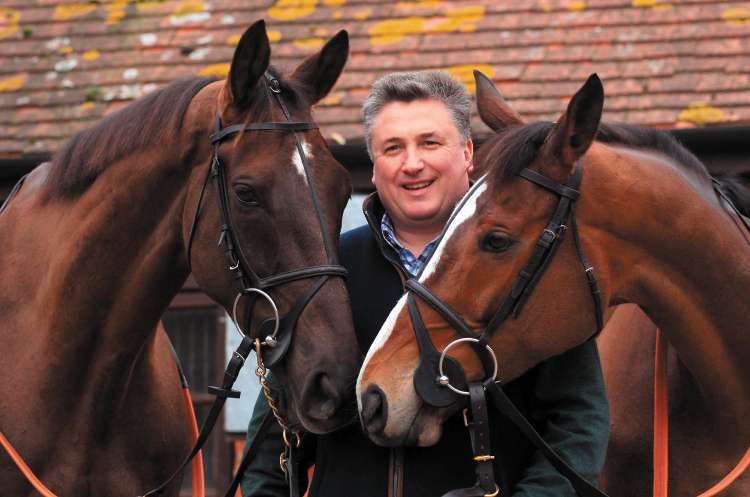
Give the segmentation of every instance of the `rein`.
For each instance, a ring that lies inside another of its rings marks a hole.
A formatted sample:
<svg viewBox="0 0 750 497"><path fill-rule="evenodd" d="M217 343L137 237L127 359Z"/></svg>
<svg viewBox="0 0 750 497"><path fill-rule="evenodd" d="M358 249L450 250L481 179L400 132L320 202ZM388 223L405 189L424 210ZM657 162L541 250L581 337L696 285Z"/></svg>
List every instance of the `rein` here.
<svg viewBox="0 0 750 497"><path fill-rule="evenodd" d="M476 467L477 481L473 487L450 491L442 497L495 497L500 491L494 476L494 457L491 453L486 401L487 394L497 410L515 424L521 432L571 484L579 496L586 497L607 497L603 493L581 476L556 454L504 393L497 379L497 359L487 340L508 318L517 318L552 260L567 230L571 228L577 255L583 269L593 302L597 333L603 328L603 316L601 298L593 267L589 264L582 250L575 217L575 203L580 195L579 189L582 178L582 167L577 164L568 184L560 184L530 169L523 169L518 175L557 195L559 199L556 209L539 238L530 256L505 299L478 337L457 313L416 279L406 281L408 310L420 352L420 362L414 376L414 385L418 394L426 404L439 408L454 404L462 396L468 396L470 409L464 409L464 422L469 430ZM460 336L439 353L430 339L414 297L419 298L439 314ZM456 361L447 355L447 351L460 342L470 342L487 373L493 371L492 375L483 381L467 383L463 369ZM484 179L483 177L464 198L464 202ZM454 211L454 217L461 208L462 203ZM471 422L467 415L471 410Z"/></svg>

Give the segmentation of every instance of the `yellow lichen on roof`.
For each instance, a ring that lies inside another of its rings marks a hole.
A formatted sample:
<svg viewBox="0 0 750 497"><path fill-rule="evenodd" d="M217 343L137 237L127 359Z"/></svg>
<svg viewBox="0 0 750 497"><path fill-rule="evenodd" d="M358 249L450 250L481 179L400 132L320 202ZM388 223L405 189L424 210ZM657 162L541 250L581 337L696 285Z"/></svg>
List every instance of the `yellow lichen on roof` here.
<svg viewBox="0 0 750 497"><path fill-rule="evenodd" d="M568 9L571 11L575 12L579 12L584 10L587 8L587 4L585 1L581 0L575 0L568 3Z"/></svg>
<svg viewBox="0 0 750 497"><path fill-rule="evenodd" d="M372 46L386 45L399 42L407 35L426 33L447 33L456 31L467 32L476 30L475 23L485 15L485 9L481 6L468 6L448 10L445 16L428 18L421 16L414 16L384 20L371 26L368 31Z"/></svg>
<svg viewBox="0 0 750 497"><path fill-rule="evenodd" d="M97 4L87 3L77 3L73 4L63 4L56 7L52 18L57 21L64 21L83 16L95 11L97 8Z"/></svg>
<svg viewBox="0 0 750 497"><path fill-rule="evenodd" d="M172 16L178 17L189 14L204 12L207 9L203 2L199 1L186 1L181 3L172 11Z"/></svg>
<svg viewBox="0 0 750 497"><path fill-rule="evenodd" d="M695 124L702 126L703 125L724 121L726 116L724 115L723 111L715 107L711 107L704 102L693 102L679 114L678 120Z"/></svg>
<svg viewBox="0 0 750 497"><path fill-rule="evenodd" d="M368 19L371 15L372 13L372 9L368 8L366 9L360 10L353 13L352 16L354 19L360 21Z"/></svg>
<svg viewBox="0 0 750 497"><path fill-rule="evenodd" d="M317 0L277 0L273 6L268 9L268 14L271 18L284 21L290 21L300 19L310 15L316 10L317 4Z"/></svg>
<svg viewBox="0 0 750 497"><path fill-rule="evenodd" d="M15 9L0 7L0 40L15 34L17 32L20 18L20 12Z"/></svg>
<svg viewBox="0 0 750 497"><path fill-rule="evenodd" d="M209 77L226 78L229 72L230 67L230 63L220 63L207 66L200 70L198 74L204 77Z"/></svg>
<svg viewBox="0 0 750 497"><path fill-rule="evenodd" d="M672 4L666 3L659 3L659 0L632 0L632 6L636 8L651 8L654 10L665 10L673 8Z"/></svg>
<svg viewBox="0 0 750 497"><path fill-rule="evenodd" d="M118 23L125 15L125 9L129 1L130 0L116 0L106 6L107 16L106 20L106 24L110 25Z"/></svg>
<svg viewBox="0 0 750 497"><path fill-rule="evenodd" d="M320 48L325 43L324 39L317 37L311 37L305 38L297 39L293 41L293 45L298 48L305 49L313 49Z"/></svg>
<svg viewBox="0 0 750 497"><path fill-rule="evenodd" d="M750 11L745 8L737 7L739 8L732 8L724 10L721 15L722 19L728 24L734 26L742 26L750 24Z"/></svg>
<svg viewBox="0 0 750 497"><path fill-rule="evenodd" d="M0 92L11 92L16 91L22 88L26 80L28 75L25 73L21 73L8 78L0 79Z"/></svg>
<svg viewBox="0 0 750 497"><path fill-rule="evenodd" d="M439 0L413 0L409 1L401 1L396 4L396 8L404 9L427 8L432 8L440 6L442 2Z"/></svg>
<svg viewBox="0 0 750 497"><path fill-rule="evenodd" d="M317 104L320 106L334 106L338 105L342 102L343 96L343 92L336 92L329 95L323 99Z"/></svg>
<svg viewBox="0 0 750 497"><path fill-rule="evenodd" d="M346 0L323 0L324 5L325 5L329 7L337 7L346 4Z"/></svg>
<svg viewBox="0 0 750 497"><path fill-rule="evenodd" d="M426 19L422 17L411 16L406 18L399 18L386 20L375 24L369 28L368 32L371 38L371 44L375 46L396 43L402 40L406 35L421 33Z"/></svg>
<svg viewBox="0 0 750 497"><path fill-rule="evenodd" d="M432 32L443 32L445 33L454 31L469 32L476 30L475 23L484 17L486 9L482 6L468 6L463 8L449 9L446 13L447 18L434 26L429 26L425 29Z"/></svg>
<svg viewBox="0 0 750 497"><path fill-rule="evenodd" d="M446 71L463 83L467 88L471 94L474 94L476 89L476 84L472 71L477 70L481 72L489 78L493 77L495 72L492 66L485 64L473 64L471 65L461 65L448 67Z"/></svg>
<svg viewBox="0 0 750 497"><path fill-rule="evenodd" d="M83 59L89 61L96 60L100 58L100 52L97 50L86 50L82 55Z"/></svg>
<svg viewBox="0 0 750 497"><path fill-rule="evenodd" d="M279 42L282 38L282 35L280 31L275 31L271 30L273 31L268 31L268 37L270 42L273 43Z"/></svg>
<svg viewBox="0 0 750 497"><path fill-rule="evenodd" d="M140 11L148 11L157 9L163 5L163 1L137 1L136 4L136 8Z"/></svg>

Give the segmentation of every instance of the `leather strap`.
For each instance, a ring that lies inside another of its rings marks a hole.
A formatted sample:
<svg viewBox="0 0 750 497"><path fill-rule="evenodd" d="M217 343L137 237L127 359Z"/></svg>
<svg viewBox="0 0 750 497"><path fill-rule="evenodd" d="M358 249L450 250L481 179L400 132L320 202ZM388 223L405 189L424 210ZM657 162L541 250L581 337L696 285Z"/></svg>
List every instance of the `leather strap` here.
<svg viewBox="0 0 750 497"><path fill-rule="evenodd" d="M36 490L44 497L58 497L50 489L43 484L27 464L9 441L0 430L0 443L8 454L11 459L34 488Z"/></svg>
<svg viewBox="0 0 750 497"><path fill-rule="evenodd" d="M668 439L669 413L667 369L668 365L668 357L667 352L668 342L660 330L656 329L654 384L653 398L654 404L653 433L653 497L668 497L668 462L669 458Z"/></svg>
<svg viewBox="0 0 750 497"><path fill-rule="evenodd" d="M543 175L535 171L528 168L524 168L519 173L520 176L540 186L572 201L576 201L580 197L580 193L577 189L579 185L571 186L558 183ZM580 165L576 163L576 171L574 175L580 170Z"/></svg>
<svg viewBox="0 0 750 497"><path fill-rule="evenodd" d="M211 144L220 142L229 136L242 131L279 131L283 132L296 131L305 131L320 128L316 123L308 122L267 122L263 123L237 124L228 126L210 135Z"/></svg>
<svg viewBox="0 0 750 497"><path fill-rule="evenodd" d="M524 416L519 411L497 383L491 382L486 385L486 389L496 409L517 426L521 432L536 448L542 452L547 459L570 483L580 497L606 497L606 494L582 477L561 458L555 452L544 440Z"/></svg>
<svg viewBox="0 0 750 497"><path fill-rule="evenodd" d="M467 419L465 414L465 421L470 434L473 456L476 468L477 480L473 487L451 490L442 497L480 497L497 495L499 491L494 474L494 457L491 450L491 442L484 384L480 382L473 382L468 385L471 416L471 422Z"/></svg>
<svg viewBox="0 0 750 497"><path fill-rule="evenodd" d="M246 336L234 352L224 373L224 380L221 387L209 387L209 391L216 396L211 408L201 428L199 436L190 452L170 477L157 487L139 497L146 497L162 495L165 489L183 470L198 453L207 440L217 421L227 397L239 398L240 392L233 390L232 387L249 353L253 348L253 339Z"/></svg>

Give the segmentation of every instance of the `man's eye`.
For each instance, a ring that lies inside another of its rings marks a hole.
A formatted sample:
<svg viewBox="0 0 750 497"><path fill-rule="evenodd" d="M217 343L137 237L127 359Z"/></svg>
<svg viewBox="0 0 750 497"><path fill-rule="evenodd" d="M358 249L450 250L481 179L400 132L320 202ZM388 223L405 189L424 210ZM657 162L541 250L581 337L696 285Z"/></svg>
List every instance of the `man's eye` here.
<svg viewBox="0 0 750 497"><path fill-rule="evenodd" d="M391 146L387 146L384 150L385 153L393 153L399 150L399 147L396 145L389 145Z"/></svg>
<svg viewBox="0 0 750 497"><path fill-rule="evenodd" d="M433 148L440 145L440 143L436 141L428 140L429 141L425 141L425 146L430 147L428 148Z"/></svg>

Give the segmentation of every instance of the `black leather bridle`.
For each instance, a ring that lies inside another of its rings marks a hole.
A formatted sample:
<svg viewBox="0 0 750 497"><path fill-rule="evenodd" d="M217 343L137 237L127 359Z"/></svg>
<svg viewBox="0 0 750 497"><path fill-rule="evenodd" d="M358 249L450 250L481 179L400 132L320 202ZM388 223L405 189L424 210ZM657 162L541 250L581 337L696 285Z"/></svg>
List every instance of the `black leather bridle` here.
<svg viewBox="0 0 750 497"><path fill-rule="evenodd" d="M499 490L494 475L485 392L489 393L495 407L518 426L523 433L571 483L579 495L589 497L605 495L579 475L552 450L507 397L496 381L497 371L497 359L488 343L489 337L509 318L517 318L552 260L567 230L571 229L578 258L583 268L593 301L598 333L604 327L601 298L594 270L585 257L580 242L575 216L575 203L580 195L579 189L582 177L582 167L577 163L575 170L567 184L560 184L526 167L518 175L560 197L554 213L537 241L529 258L517 277L509 293L481 333L477 335L460 315L416 279L409 279L406 283L408 310L420 352L420 361L414 376L415 390L425 403L436 408L447 407L459 401L461 395L468 396L471 413L471 423L464 410L465 423L469 429L476 463L477 481L474 487L453 490L443 497L478 497L498 495ZM430 338L414 297L419 297L442 317L461 336L439 353ZM462 367L447 354L448 349L461 342L469 342L479 358L489 378L468 384ZM485 180L484 178L475 183L446 225L446 230L465 203Z"/></svg>
<svg viewBox="0 0 750 497"><path fill-rule="evenodd" d="M215 119L214 133L210 137L212 155L209 168L203 183L188 237L187 259L190 266L192 244L199 220L204 196L209 180L213 178L217 194L221 223L218 246L223 246L229 270L238 286L238 294L234 301L232 317L243 339L233 354L225 371L222 385L209 387L209 392L217 396L192 450L177 470L163 483L143 496L161 495L166 486L176 477L199 451L207 439L228 397L238 398L241 392L231 389L250 352L255 349L258 359L258 376L265 382L265 368L278 364L288 351L296 324L303 310L330 277L345 277L348 271L338 263L333 243L329 238L318 195L314 187L307 158L298 133L318 128L317 123L293 121L281 95L282 89L279 80L266 72L266 87L280 107L287 121L240 124L231 125L223 128L218 113ZM242 249L229 207L227 175L219 156L219 146L224 140L242 131L261 131L292 132L301 161L321 232L328 263L261 277L252 269ZM291 282L315 277L309 288L290 308L284 316L280 316L277 305L266 290ZM259 296L265 299L274 311L274 317L262 321L256 338L244 333L237 318L237 305L242 296L250 299L246 308L245 330L249 330L254 306ZM297 491L294 454L299 444L287 441L287 428L272 405L274 415L284 431L286 446L281 462L293 493ZM265 417L242 462L239 471L226 495L233 495L247 464L258 448L273 420L269 411Z"/></svg>
<svg viewBox="0 0 750 497"><path fill-rule="evenodd" d="M307 158L297 132L318 129L317 123L291 121L291 116L281 96L281 87L277 79L266 72L269 91L279 105L287 121L241 124L232 125L222 128L220 117L216 115L214 132L210 137L212 152L211 165L205 178L188 237L187 257L190 262L192 244L199 219L203 198L209 179L213 178L216 189L221 222L219 245L223 245L228 267L239 287L239 292L235 302L233 317L238 328L242 332L236 317L236 304L241 296L249 297L247 327L257 296L265 297L276 312L276 316L263 322L258 335L263 338L262 344L265 348L264 361L269 368L280 361L288 350L296 323L301 313L313 297L331 276L346 277L347 270L338 263L335 251L328 235L318 195L314 187ZM301 161L321 232L328 263L261 277L251 267L239 241L238 232L234 225L229 206L227 178L225 169L219 157L219 146L224 140L242 131L267 131L292 132ZM278 308L265 290L291 282L308 278L317 278L311 286L283 317L278 317Z"/></svg>

